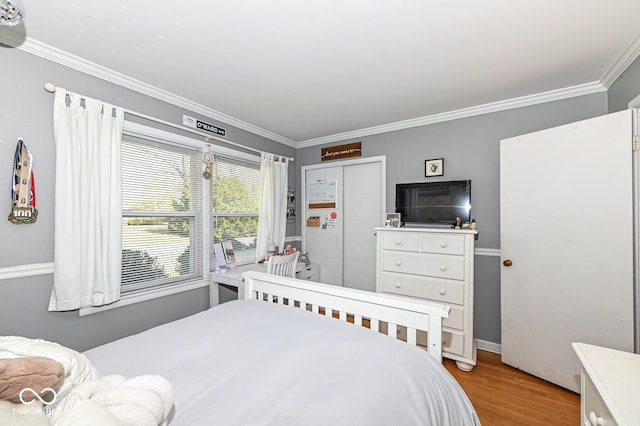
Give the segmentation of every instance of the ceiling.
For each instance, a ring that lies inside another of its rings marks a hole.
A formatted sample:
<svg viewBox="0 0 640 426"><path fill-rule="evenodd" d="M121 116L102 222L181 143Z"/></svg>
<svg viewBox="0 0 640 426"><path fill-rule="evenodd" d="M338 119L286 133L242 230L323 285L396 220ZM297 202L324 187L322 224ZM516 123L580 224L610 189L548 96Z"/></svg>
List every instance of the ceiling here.
<svg viewBox="0 0 640 426"><path fill-rule="evenodd" d="M15 31L22 36L19 46L28 50L53 50L58 58L65 55L72 64L84 63L84 69L116 74L114 81L130 81L134 87L194 105L211 117L297 147L423 123L435 117L456 117L456 112L477 111L492 105L508 105L515 100L604 90L617 77L616 70L639 56L640 0L456 0L327 0L314 2L290 0L183 0L177 3L152 0L82 0L23 1L27 12L25 24L4 31Z"/></svg>

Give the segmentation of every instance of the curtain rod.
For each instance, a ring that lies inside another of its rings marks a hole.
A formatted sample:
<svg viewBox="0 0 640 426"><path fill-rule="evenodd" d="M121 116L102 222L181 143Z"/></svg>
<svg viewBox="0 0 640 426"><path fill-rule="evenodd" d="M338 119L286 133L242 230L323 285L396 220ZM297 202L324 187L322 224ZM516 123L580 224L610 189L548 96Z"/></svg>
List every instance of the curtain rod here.
<svg viewBox="0 0 640 426"><path fill-rule="evenodd" d="M205 138L205 142L209 142L211 139L247 150L262 154L264 151L243 145L239 143L224 139L213 135L209 135L187 127L179 125L144 114L130 110L124 109L125 113L147 120L180 130L195 134ZM45 90L50 93L55 93L57 86L52 83L48 82L43 85ZM289 161L294 161L294 158L282 156L277 154L273 154L281 158L288 158Z"/></svg>

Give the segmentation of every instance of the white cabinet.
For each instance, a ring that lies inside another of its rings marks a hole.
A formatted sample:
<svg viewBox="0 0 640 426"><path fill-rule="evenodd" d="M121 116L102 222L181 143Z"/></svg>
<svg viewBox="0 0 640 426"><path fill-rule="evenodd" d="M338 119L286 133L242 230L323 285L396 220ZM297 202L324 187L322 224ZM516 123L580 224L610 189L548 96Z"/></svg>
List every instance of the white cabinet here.
<svg viewBox="0 0 640 426"><path fill-rule="evenodd" d="M473 337L474 262L474 243L476 231L466 230L401 228L375 228L377 239L376 291L424 299L446 304L451 307L450 316L443 321L443 357L454 359L461 370L470 371L476 364L476 349Z"/></svg>
<svg viewBox="0 0 640 426"><path fill-rule="evenodd" d="M320 282L320 269L319 265L315 263L311 263L307 265L303 263L299 263L296 272L296 279L315 281L313 282Z"/></svg>
<svg viewBox="0 0 640 426"><path fill-rule="evenodd" d="M581 380L581 421L583 426L607 426L640 425L640 404L638 404L638 383L640 383L640 355L582 343L571 343L582 365Z"/></svg>

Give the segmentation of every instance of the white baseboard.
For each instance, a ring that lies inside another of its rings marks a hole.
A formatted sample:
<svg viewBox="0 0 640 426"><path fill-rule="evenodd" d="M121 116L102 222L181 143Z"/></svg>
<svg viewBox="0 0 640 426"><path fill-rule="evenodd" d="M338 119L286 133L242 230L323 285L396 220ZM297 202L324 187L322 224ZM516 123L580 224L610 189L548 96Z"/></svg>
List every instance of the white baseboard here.
<svg viewBox="0 0 640 426"><path fill-rule="evenodd" d="M476 344L477 348L483 350L499 354L501 354L501 344L496 343L478 339L475 339Z"/></svg>

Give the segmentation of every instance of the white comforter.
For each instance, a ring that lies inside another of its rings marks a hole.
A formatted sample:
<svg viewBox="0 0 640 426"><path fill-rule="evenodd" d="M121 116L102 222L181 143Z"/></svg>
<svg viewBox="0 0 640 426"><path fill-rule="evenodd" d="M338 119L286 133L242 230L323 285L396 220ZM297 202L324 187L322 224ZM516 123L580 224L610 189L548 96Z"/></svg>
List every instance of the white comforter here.
<svg viewBox="0 0 640 426"><path fill-rule="evenodd" d="M421 349L364 328L306 311L255 300L240 300L226 303L209 310L84 352L102 374L121 374L127 376L158 374L168 378L174 387L176 405L170 425L406 425L474 425L479 423L473 407L457 383L436 359Z"/></svg>

